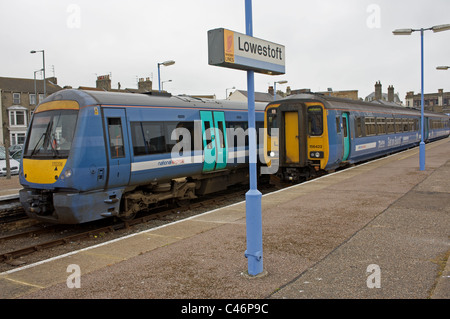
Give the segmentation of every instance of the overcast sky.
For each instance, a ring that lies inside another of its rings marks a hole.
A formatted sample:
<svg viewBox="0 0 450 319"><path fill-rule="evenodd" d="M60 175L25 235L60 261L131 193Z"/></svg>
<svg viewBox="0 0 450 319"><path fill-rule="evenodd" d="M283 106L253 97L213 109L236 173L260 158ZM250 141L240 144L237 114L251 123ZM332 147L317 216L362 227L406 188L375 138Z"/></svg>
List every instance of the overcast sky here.
<svg viewBox="0 0 450 319"><path fill-rule="evenodd" d="M7 77L33 78L34 71L42 68L42 54L29 54L30 50L45 50L46 77L56 75L59 85L84 86L95 86L96 75L112 74L112 88L120 82L122 88L137 88L137 78L152 77L154 89L158 88L157 63L175 59L175 65L161 68L161 81L173 80L163 88L174 94L214 94L220 99L224 98L227 88L247 89L246 72L208 65L207 31L221 27L245 34L245 0L86 0L19 0L13 1L1 0L0 5L0 76ZM284 91L288 85L293 89L308 88L314 91L358 89L362 98L373 92L375 81L381 81L384 94L392 84L403 102L407 91L420 92L420 33L416 32L409 36L393 36L392 31L398 28L427 28L435 25L450 24L450 0L317 0L313 1L295 0L253 0L253 28L255 37L285 45L286 74L275 76L255 74L255 91L265 92L274 81L287 80L289 84L276 86ZM440 88L450 92L450 71L437 71L436 65L450 65L450 31L435 33L428 30L425 34L425 92L436 92Z"/></svg>

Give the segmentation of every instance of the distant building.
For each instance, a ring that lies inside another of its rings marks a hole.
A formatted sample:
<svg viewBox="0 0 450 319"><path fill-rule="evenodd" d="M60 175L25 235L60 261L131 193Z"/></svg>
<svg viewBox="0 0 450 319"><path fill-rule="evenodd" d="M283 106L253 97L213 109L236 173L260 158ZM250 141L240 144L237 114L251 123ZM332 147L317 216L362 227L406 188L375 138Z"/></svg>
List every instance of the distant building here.
<svg viewBox="0 0 450 319"><path fill-rule="evenodd" d="M327 90L329 91L321 92L317 92L319 93L327 96L331 96L335 97L344 98L355 100L359 100L358 94L358 90L353 90L337 91L333 91L331 88Z"/></svg>
<svg viewBox="0 0 450 319"><path fill-rule="evenodd" d="M378 81L375 85L375 91L368 95L365 99L366 102L377 102L381 104L391 104L393 103L398 105L396 106L401 106L402 103L399 97L398 93L394 93L394 88L391 84L388 88L388 93L383 93L382 90L382 85L380 81ZM388 102L389 103L384 103L384 102Z"/></svg>
<svg viewBox="0 0 450 319"><path fill-rule="evenodd" d="M247 91L241 90L235 90L234 92L230 94L227 98L227 100L238 101L246 101L248 100ZM275 99L274 98L273 94L260 92L255 92L255 102L271 102Z"/></svg>
<svg viewBox="0 0 450 319"><path fill-rule="evenodd" d="M121 89L121 85L118 81L118 89L113 89L111 85L111 80L110 75L102 75L97 77L96 83L96 87L81 86L77 89L87 90L104 91L116 92L129 93L147 93L153 91L152 86L152 82L149 77L145 78L139 78L138 85L137 89L133 88L129 88Z"/></svg>
<svg viewBox="0 0 450 319"><path fill-rule="evenodd" d="M4 77L0 77L0 109L1 107L0 120L3 128L0 132L0 145L4 146L7 145L23 144L29 121L35 108L44 98L44 80L39 80L19 78ZM47 96L62 89L57 83L57 78L54 77L46 79L46 92Z"/></svg>
<svg viewBox="0 0 450 319"><path fill-rule="evenodd" d="M431 111L445 113L450 113L450 92L444 92L443 89L439 89L437 93L424 93L424 109ZM412 91L407 92L405 99L407 107L413 107L411 108L421 109L421 94L416 94Z"/></svg>

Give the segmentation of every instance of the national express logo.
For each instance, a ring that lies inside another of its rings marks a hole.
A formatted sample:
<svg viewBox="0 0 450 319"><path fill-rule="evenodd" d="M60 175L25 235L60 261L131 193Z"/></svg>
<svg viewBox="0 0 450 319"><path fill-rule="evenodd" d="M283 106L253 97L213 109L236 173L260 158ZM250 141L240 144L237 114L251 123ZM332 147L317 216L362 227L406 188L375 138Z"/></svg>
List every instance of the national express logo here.
<svg viewBox="0 0 450 319"><path fill-rule="evenodd" d="M229 30L224 29L224 38L225 58L225 62L233 63L235 62L234 57L234 32Z"/></svg>

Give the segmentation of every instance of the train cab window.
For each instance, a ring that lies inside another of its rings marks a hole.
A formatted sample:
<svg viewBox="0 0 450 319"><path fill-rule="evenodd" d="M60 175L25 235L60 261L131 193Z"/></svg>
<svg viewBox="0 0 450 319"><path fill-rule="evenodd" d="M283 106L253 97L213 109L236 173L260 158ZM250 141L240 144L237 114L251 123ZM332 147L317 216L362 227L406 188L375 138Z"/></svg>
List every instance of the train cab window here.
<svg viewBox="0 0 450 319"><path fill-rule="evenodd" d="M312 106L308 107L307 111L308 115L308 134L311 136L319 136L323 134L323 111L321 106L317 105L318 106Z"/></svg>
<svg viewBox="0 0 450 319"><path fill-rule="evenodd" d="M271 129L274 128L278 128L277 121L277 108L269 108L266 113L267 115L267 127L268 135L271 136Z"/></svg>
<svg viewBox="0 0 450 319"><path fill-rule="evenodd" d="M125 156L125 152L124 148L122 128L121 119L119 118L108 118L108 123L109 143L111 155L111 158L120 158Z"/></svg>

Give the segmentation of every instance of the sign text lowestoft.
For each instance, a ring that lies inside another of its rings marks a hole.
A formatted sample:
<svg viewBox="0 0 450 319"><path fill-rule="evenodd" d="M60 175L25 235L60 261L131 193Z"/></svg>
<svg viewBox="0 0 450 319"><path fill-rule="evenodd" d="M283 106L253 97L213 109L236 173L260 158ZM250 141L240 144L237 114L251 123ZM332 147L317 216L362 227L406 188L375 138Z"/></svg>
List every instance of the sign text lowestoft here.
<svg viewBox="0 0 450 319"><path fill-rule="evenodd" d="M208 44L209 64L224 67L245 70L253 70L256 72L274 75L285 74L285 46L263 40L225 29L220 28L208 31Z"/></svg>

